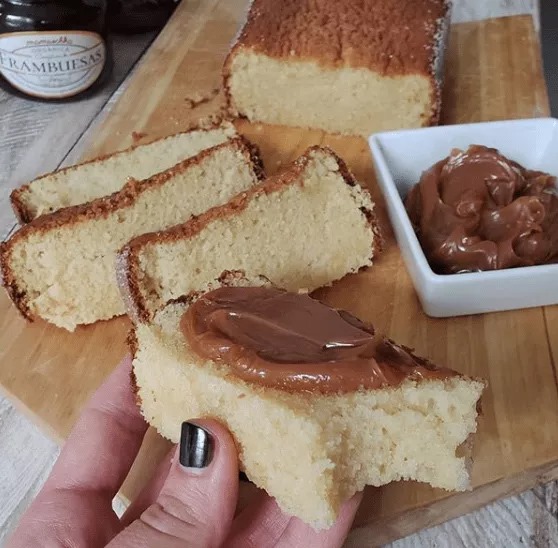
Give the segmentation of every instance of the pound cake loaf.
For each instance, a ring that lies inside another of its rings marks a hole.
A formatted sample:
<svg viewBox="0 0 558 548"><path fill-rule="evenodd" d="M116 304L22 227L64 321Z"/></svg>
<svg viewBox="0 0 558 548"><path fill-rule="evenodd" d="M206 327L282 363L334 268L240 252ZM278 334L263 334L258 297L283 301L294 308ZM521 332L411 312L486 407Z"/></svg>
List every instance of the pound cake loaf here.
<svg viewBox="0 0 558 548"><path fill-rule="evenodd" d="M155 311L169 300L185 295L215 278L223 271L240 269L260 273L279 286L291 289L305 288L311 290L330 283L371 264L373 255L381 243L369 193L360 187L341 159L329 148L312 147L282 173L268 179L260 185L242 193L229 202L183 224L162 232L144 235L129 242L118 255L117 275L129 315L136 321L149 321Z"/></svg>
<svg viewBox="0 0 558 548"><path fill-rule="evenodd" d="M130 239L143 233L166 228L185 221L216 205L224 203L240 192L256 184L264 176L256 149L239 137L204 151L145 181L129 180L121 191L82 205L62 209L52 214L42 216L21 228L0 247L0 262L4 284L10 296L23 315L29 319L39 317L71 331L79 324L86 324L123 314L125 309L116 284L115 267L116 253Z"/></svg>
<svg viewBox="0 0 558 548"><path fill-rule="evenodd" d="M231 111L252 121L322 129L332 133L369 135L374 132L399 128L421 127L438 123L441 95L442 60L449 19L449 0L281 0L253 0L247 21L224 64L224 83Z"/></svg>
<svg viewBox="0 0 558 548"><path fill-rule="evenodd" d="M343 502L366 485L378 486L403 479L420 481L445 490L469 489L470 437L476 430L477 406L485 382L470 378L416 356L411 349L375 334L372 326L343 311L334 310L303 294L288 293L263 284L262 279L248 280L227 274L207 292L196 293L168 304L158 312L150 324L137 324L129 336L138 401L145 419L165 437L177 443L184 418L212 417L227 425L238 445L240 465L249 479L272 495L284 511L318 528L331 526Z"/></svg>
<svg viewBox="0 0 558 548"><path fill-rule="evenodd" d="M12 206L21 224L29 222L43 214L50 213L62 208L85 203L112 193L121 190L128 178L143 180L172 167L182 161L197 154L203 150L225 142L237 135L234 126L227 122L204 129L200 128L159 139L148 144L137 146L44 175L13 191L11 195Z"/></svg>

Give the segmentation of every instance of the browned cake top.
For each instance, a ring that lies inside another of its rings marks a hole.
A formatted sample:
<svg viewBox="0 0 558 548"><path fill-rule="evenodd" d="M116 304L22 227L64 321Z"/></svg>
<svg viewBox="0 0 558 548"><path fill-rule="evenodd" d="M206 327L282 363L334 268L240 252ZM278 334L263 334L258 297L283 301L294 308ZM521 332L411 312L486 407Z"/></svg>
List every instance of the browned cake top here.
<svg viewBox="0 0 558 548"><path fill-rule="evenodd" d="M254 0L245 26L239 38L238 44L276 58L311 59L323 65L336 67L345 66L370 68L387 75L409 73L431 74L442 21L449 8L446 0Z"/></svg>

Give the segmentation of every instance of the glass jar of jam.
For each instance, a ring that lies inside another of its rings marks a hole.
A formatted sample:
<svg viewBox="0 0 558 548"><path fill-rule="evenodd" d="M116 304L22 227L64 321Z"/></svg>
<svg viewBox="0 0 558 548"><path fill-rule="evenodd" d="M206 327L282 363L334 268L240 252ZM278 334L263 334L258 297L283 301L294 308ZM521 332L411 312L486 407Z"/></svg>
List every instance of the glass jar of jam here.
<svg viewBox="0 0 558 548"><path fill-rule="evenodd" d="M106 37L106 0L0 0L0 86L12 92L43 100L71 100L93 92L103 84L111 69L110 54Z"/></svg>

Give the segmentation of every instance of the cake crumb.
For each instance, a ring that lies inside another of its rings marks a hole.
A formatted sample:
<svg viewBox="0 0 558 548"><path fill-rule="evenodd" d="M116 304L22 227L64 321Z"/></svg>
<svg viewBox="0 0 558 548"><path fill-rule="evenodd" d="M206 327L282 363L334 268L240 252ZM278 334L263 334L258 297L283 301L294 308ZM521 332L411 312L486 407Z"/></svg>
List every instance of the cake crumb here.
<svg viewBox="0 0 558 548"><path fill-rule="evenodd" d="M147 133L143 132L132 131L132 139L135 145L135 143L136 143L148 135Z"/></svg>
<svg viewBox="0 0 558 548"><path fill-rule="evenodd" d="M193 109L212 100L220 93L221 89L220 87L216 87L211 90L207 93L203 93L199 92L195 93L191 96L184 99L187 104L188 108Z"/></svg>

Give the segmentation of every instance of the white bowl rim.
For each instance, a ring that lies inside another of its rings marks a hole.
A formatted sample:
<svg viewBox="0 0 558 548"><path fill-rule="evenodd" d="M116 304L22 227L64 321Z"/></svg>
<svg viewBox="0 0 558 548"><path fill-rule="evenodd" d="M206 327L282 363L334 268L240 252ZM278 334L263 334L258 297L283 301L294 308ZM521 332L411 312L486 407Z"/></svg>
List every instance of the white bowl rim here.
<svg viewBox="0 0 558 548"><path fill-rule="evenodd" d="M429 133L455 131L465 128L476 128L484 126L490 126L496 128L510 126L530 125L534 124L543 125L554 125L558 124L558 118L550 117L542 117L538 118L529 118L513 119L455 124L442 125L417 128L413 128L385 131L371 134L368 138L369 142L373 139L386 138L399 135L403 136L411 134L424 133Z"/></svg>

